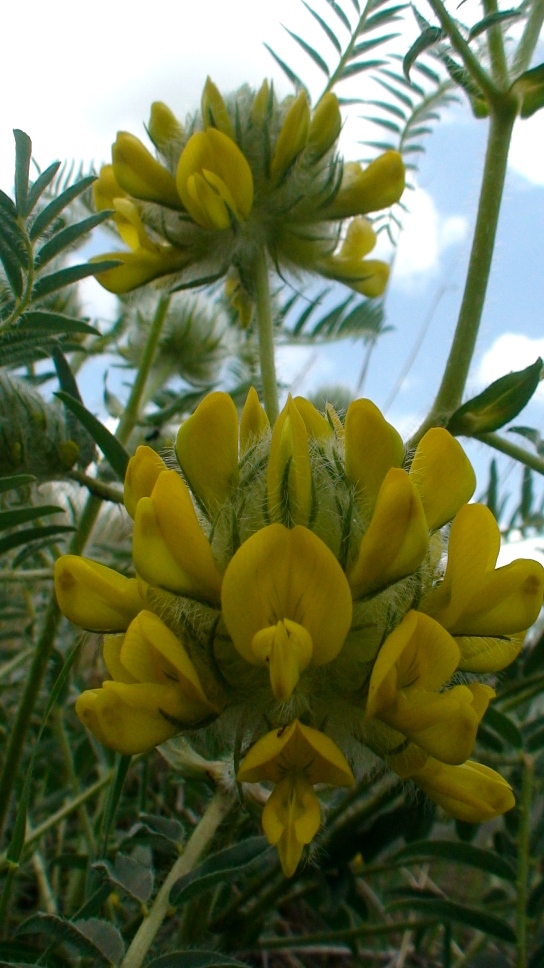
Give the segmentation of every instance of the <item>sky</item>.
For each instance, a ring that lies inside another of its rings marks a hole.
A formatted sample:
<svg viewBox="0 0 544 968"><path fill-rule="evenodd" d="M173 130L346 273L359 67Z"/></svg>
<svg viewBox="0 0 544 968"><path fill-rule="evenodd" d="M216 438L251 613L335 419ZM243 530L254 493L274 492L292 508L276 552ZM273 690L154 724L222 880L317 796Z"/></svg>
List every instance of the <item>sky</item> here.
<svg viewBox="0 0 544 968"><path fill-rule="evenodd" d="M264 76L273 78L280 93L290 93L289 84L262 44L265 40L287 61L299 67L315 100L320 94L320 73L301 53L280 24L316 42L313 20L300 2L286 0L265 3L260 0L206 0L197 4L186 1L95 0L91 7L73 5L73 0L55 0L53 6L30 0L23 5L9 4L3 14L3 54L0 64L0 187L11 192L14 153L12 127L23 128L33 140L35 158L43 169L56 158L99 164L108 160L117 129L128 130L145 139L144 127L152 100L164 100L180 118L197 106L208 73L223 92L247 82L259 87ZM406 437L415 430L435 396L454 330L467 265L483 161L487 122L476 121L462 102L445 112L419 160L416 189L405 198L408 208L386 300L387 323L393 329L378 342L363 393L387 410L387 416ZM516 126L487 302L467 393L472 395L506 372L527 366L544 353L544 258L541 240L544 221L544 111ZM356 388L365 352L360 345L342 343L308 360L308 351L280 355L280 376L288 382L297 380L297 392L309 392L322 384L343 383ZM358 119L355 110L344 126L341 146L346 159L365 154L358 141L381 134ZM110 297L92 280L85 284L86 311L107 319L113 311ZM538 392L518 422L543 429L544 392ZM483 486L492 452L474 442L467 447ZM509 461L500 461L505 488L517 491L516 475ZM404 27L403 51L416 36L415 23ZM333 24L326 0L314 0L314 8ZM87 406L97 409L99 387L88 389ZM405 367L417 344L421 346L408 373ZM473 16L468 1L463 6L465 21ZM319 36L320 52L334 54ZM376 96L360 89L358 96Z"/></svg>

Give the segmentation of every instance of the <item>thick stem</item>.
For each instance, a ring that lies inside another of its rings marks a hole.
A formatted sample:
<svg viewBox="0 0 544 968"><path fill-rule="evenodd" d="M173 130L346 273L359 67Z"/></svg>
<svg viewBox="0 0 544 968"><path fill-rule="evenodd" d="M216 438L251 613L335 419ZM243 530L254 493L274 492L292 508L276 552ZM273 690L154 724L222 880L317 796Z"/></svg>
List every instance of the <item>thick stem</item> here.
<svg viewBox="0 0 544 968"><path fill-rule="evenodd" d="M526 931L526 908L530 863L529 855L530 845L530 826L534 773L534 765L531 757L524 755L523 760L523 772L522 789L519 807L520 814L517 875L517 900L516 907L517 951L518 955L517 968L527 968Z"/></svg>
<svg viewBox="0 0 544 968"><path fill-rule="evenodd" d="M124 412L120 420L115 435L122 444L126 443L139 417L141 400L143 396L147 380L155 355L158 343L171 299L171 294L165 294L159 299L144 349L137 374Z"/></svg>
<svg viewBox="0 0 544 968"><path fill-rule="evenodd" d="M121 964L121 968L140 968L168 911L170 890L175 882L192 870L202 854L210 844L220 824L227 815L235 802L233 793L218 789L186 845L185 849L175 863L159 891L154 901L148 916L142 922Z"/></svg>
<svg viewBox="0 0 544 968"><path fill-rule="evenodd" d="M502 112L492 110L476 224L463 297L455 334L446 367L438 393L428 416L408 446L414 447L430 427L442 424L460 405L475 347L479 329L491 266L507 166L507 160L516 111L513 101L505 98L505 106Z"/></svg>
<svg viewBox="0 0 544 968"><path fill-rule="evenodd" d="M258 328L261 374L265 407L271 426L276 421L279 411L277 384L275 365L273 323L268 270L265 250L261 248L258 252L254 262L257 322Z"/></svg>

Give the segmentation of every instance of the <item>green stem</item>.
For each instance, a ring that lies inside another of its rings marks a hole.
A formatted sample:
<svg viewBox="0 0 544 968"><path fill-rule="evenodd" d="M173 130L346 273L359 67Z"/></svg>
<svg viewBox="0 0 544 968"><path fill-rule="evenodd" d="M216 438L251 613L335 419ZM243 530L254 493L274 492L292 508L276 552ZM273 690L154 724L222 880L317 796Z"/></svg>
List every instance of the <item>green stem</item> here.
<svg viewBox="0 0 544 968"><path fill-rule="evenodd" d="M75 468L68 473L68 477L73 480L86 487L89 492L103 500L119 504L124 504L123 490L119 487L113 486L97 478L91 477L80 471Z"/></svg>
<svg viewBox="0 0 544 968"><path fill-rule="evenodd" d="M350 929L334 930L299 936L262 938L258 945L258 950L299 949L320 944L341 941L348 941L363 936L371 936L390 935L407 930L411 931L433 926L440 923L438 918L426 918L417 920L413 919L398 921L389 921L385 924L371 925L365 923Z"/></svg>
<svg viewBox="0 0 544 968"><path fill-rule="evenodd" d="M142 922L121 964L121 968L140 968L169 909L169 894L174 883L192 870L202 854L209 846L219 826L234 805L235 799L233 793L218 789L187 843L184 851L176 861L159 891L147 916Z"/></svg>
<svg viewBox="0 0 544 968"><path fill-rule="evenodd" d="M510 81L505 52L502 30L500 22L488 29L487 38L493 81L503 90L507 90L510 85ZM486 16L490 16L498 12L497 0L483 0L483 5Z"/></svg>
<svg viewBox="0 0 544 968"><path fill-rule="evenodd" d="M526 907L529 875L530 869L529 857L530 845L530 827L532 798L534 774L534 764L531 757L523 755L523 770L522 789L519 807L520 817L519 832L517 876L516 924L517 932L517 951L518 955L517 968L527 968L526 931Z"/></svg>
<svg viewBox="0 0 544 968"><path fill-rule="evenodd" d="M0 830L3 828L13 788L17 775L27 733L50 656L54 646L55 636L61 619L61 615L54 595L52 595L46 610L41 631L16 716L9 735L0 780ZM85 506L77 533L73 536L68 549L68 554L80 554L91 532L101 505L99 498L90 497Z"/></svg>
<svg viewBox="0 0 544 968"><path fill-rule="evenodd" d="M448 416L458 408L461 402L477 339L491 266L507 166L508 155L516 111L514 99L504 96L504 107L502 111L491 110L487 147L475 229L464 292L455 334L441 384L429 415L410 442L409 447L415 446L430 427L444 423Z"/></svg>
<svg viewBox="0 0 544 968"><path fill-rule="evenodd" d="M523 448L516 445L494 433L488 433L486 434L476 435L474 439L478 440L484 443L502 453L520 462L544 476L544 460L535 455L532 455Z"/></svg>
<svg viewBox="0 0 544 968"><path fill-rule="evenodd" d="M122 444L126 443L140 415L140 406L149 373L155 357L157 346L168 310L172 294L167 294L160 297L151 325L137 374L124 412L120 420L115 435Z"/></svg>
<svg viewBox="0 0 544 968"><path fill-rule="evenodd" d="M501 94L461 34L454 19L450 16L440 0L427 0L436 15L443 29L449 38L453 47L460 56L466 69L491 104L496 104L497 100Z"/></svg>
<svg viewBox="0 0 544 968"><path fill-rule="evenodd" d="M255 276L256 306L259 342L261 374L265 407L271 426L276 421L279 411L277 382L275 366L273 322L269 283L269 277L265 250L261 248L256 257L254 266Z"/></svg>
<svg viewBox="0 0 544 968"><path fill-rule="evenodd" d="M512 65L512 76L515 78L528 69L531 59L539 39L544 19L544 0L533 0L525 27L514 57Z"/></svg>

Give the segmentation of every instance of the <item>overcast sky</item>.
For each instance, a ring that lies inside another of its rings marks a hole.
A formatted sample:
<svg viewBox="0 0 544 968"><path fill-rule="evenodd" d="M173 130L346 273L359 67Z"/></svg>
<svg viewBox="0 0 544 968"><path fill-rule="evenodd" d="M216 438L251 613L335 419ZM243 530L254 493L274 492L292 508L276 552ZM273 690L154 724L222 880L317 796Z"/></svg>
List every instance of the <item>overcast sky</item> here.
<svg viewBox="0 0 544 968"><path fill-rule="evenodd" d="M142 136L152 100L165 100L180 118L197 106L207 74L226 92L246 82L259 86L264 76L273 77L280 91L287 94L289 86L263 45L265 40L289 62L298 64L315 98L319 96L319 76L282 29L281 23L315 41L312 19L300 3L288 0L265 3L260 0L208 0L198 3L169 0L95 0L91 7L61 0L52 4L29 0L24 4L8 4L2 15L3 50L0 65L0 187L10 192L13 174L13 127L23 128L33 139L35 156L42 168L57 158L99 163L109 160L110 146L120 128ZM418 188L406 199L411 211L406 218L387 299L388 324L394 329L379 342L364 393L381 406L391 400L387 416L406 434L415 429L434 397L453 333L467 264L485 145L486 122L475 122L464 103L450 110L427 143L417 179ZM544 258L541 239L544 220L544 111L517 125L500 225L497 252L470 387L474 393L504 373L527 365L544 353ZM313 362L301 389L341 381L355 387L362 362L362 348L342 345ZM357 157L357 142L371 133L354 116L343 131L345 157ZM94 281L86 285L89 312L108 314L112 306ZM543 428L544 394L539 394L523 416L523 422ZM284 378L291 379L304 367L307 353L281 360ZM400 382L408 355L428 326L416 361L405 379ZM470 447L482 479L491 454L485 448ZM315 0L315 8L330 20L326 0ZM470 20L468 1L462 6L465 19ZM319 39L321 53L334 53ZM415 37L415 27L410 26L406 37Z"/></svg>

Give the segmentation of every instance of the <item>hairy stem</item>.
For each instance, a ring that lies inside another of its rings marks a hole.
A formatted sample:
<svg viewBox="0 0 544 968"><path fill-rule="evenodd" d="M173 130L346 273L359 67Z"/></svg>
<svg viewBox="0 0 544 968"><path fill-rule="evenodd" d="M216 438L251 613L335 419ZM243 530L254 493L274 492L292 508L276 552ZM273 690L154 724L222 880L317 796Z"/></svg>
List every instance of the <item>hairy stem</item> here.
<svg viewBox="0 0 544 968"><path fill-rule="evenodd" d="M544 460L541 458L528 452L524 448L514 444L494 433L488 433L486 434L476 435L475 438L502 453L516 460L534 470L538 473L544 475Z"/></svg>
<svg viewBox="0 0 544 968"><path fill-rule="evenodd" d="M518 955L517 968L527 968L526 927L526 907L530 866L530 830L531 810L534 775L534 764L532 758L526 755L523 758L523 768L522 791L519 805L520 815L518 851L517 880L516 924L517 934L517 951Z"/></svg>
<svg viewBox="0 0 544 968"><path fill-rule="evenodd" d="M415 446L430 427L442 424L460 405L474 352L484 305L494 248L503 190L506 175L508 154L516 112L515 98L504 97L504 107L502 111L491 110L487 147L475 229L464 292L455 334L441 384L429 415L409 443L410 448Z"/></svg>
<svg viewBox="0 0 544 968"><path fill-rule="evenodd" d="M443 29L449 38L453 47L461 58L466 69L492 105L502 96L499 91L460 32L455 21L449 14L440 0L428 0L429 4L433 10Z"/></svg>
<svg viewBox="0 0 544 968"><path fill-rule="evenodd" d="M120 968L140 968L168 911L170 890L176 881L191 871L211 842L219 826L231 809L235 801L234 794L218 789L187 843L184 851L176 861L158 893L148 915L143 921L135 935Z"/></svg>
<svg viewBox="0 0 544 968"><path fill-rule="evenodd" d="M516 51L512 65L512 75L514 78L528 69L530 62L538 41L544 20L544 0L533 0L524 30Z"/></svg>
<svg viewBox="0 0 544 968"><path fill-rule="evenodd" d="M158 343L171 299L171 294L161 295L158 302L144 349L142 355L139 368L125 409L118 426L115 435L122 444L126 443L139 417L141 403L149 373L154 360Z"/></svg>
<svg viewBox="0 0 544 968"><path fill-rule="evenodd" d="M502 29L501 25L497 23L488 30L487 38L493 81L503 90L507 90L510 85L510 81L505 52ZM483 0L483 5L486 16L490 16L496 14L498 10L497 0Z"/></svg>
<svg viewBox="0 0 544 968"><path fill-rule="evenodd" d="M279 410L277 383L275 367L273 322L268 270L265 249L260 249L256 257L254 267L255 275L256 307L259 343L261 374L264 398L264 404L271 426L276 421Z"/></svg>

